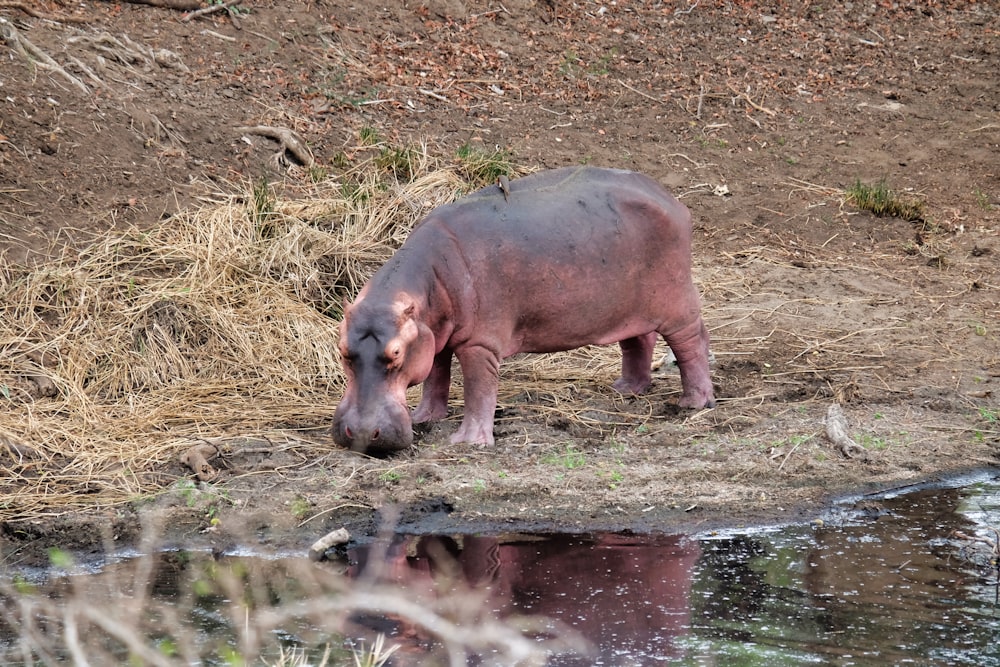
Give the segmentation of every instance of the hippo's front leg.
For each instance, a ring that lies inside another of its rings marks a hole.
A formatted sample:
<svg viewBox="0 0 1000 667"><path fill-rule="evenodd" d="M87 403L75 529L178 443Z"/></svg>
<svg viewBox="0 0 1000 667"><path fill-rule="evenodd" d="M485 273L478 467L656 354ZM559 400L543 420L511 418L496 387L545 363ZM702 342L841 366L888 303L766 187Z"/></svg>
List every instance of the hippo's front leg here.
<svg viewBox="0 0 1000 667"><path fill-rule="evenodd" d="M455 351L462 369L464 381L464 400L465 412L459 429L451 436L450 440L453 444L462 443L494 445L493 427L498 389L499 355L482 346L469 346Z"/></svg>
<svg viewBox="0 0 1000 667"><path fill-rule="evenodd" d="M448 399L450 390L452 351L446 348L435 356L430 373L423 383L421 401L412 413L412 423L420 423L436 421L445 418L448 412Z"/></svg>
<svg viewBox="0 0 1000 667"><path fill-rule="evenodd" d="M651 363L657 338L657 332L652 332L648 334L623 340L619 343L622 353L622 376L613 383L612 387L617 391L624 394L643 394L651 384Z"/></svg>

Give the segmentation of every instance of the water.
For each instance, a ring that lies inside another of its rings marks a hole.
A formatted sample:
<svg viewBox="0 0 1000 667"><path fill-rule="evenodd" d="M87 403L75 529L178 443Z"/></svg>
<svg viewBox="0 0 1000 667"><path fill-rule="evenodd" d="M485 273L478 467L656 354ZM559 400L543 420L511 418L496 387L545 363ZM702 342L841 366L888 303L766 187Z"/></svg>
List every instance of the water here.
<svg viewBox="0 0 1000 667"><path fill-rule="evenodd" d="M140 590L172 611L151 614L148 627L170 651L209 664L225 664L232 654L259 655L278 646L302 646L313 652L325 644L343 646L346 636L371 640L379 631L401 646L388 665L448 664L444 650L426 625L431 618L444 622L539 616L548 619L533 628L539 639L575 633L591 645L590 654L554 654L549 665L1000 665L1000 621L994 527L1000 526L1000 481L981 475L841 504L812 524L689 536L536 535L395 536L390 542L352 550L339 571L294 557L228 556L218 561L209 554L162 553L139 580L135 557L107 564L100 570L45 577L45 613L56 614L81 593L97 608L105 598L112 607ZM400 613L342 609L352 590L400 592L416 606ZM25 653L8 616L0 620L0 663L13 664ZM503 650L481 646L471 664L490 664ZM170 631L163 618L192 618L189 630ZM67 655L68 648L50 638L51 655ZM106 655L120 659L129 652L111 645ZM252 610L258 614L254 632L248 632ZM332 664L352 664L343 652ZM4 608L25 600L9 595Z"/></svg>
<svg viewBox="0 0 1000 667"><path fill-rule="evenodd" d="M823 525L793 526L762 534L729 535L701 540L702 552L694 578L690 633L681 641L692 664L709 657L727 664L760 664L764 656L768 665L830 664L837 665L1000 665L1000 617L997 602L997 570L988 546L961 536L998 540L989 527L1000 525L1000 486L992 481L963 488L928 489L861 504L860 510Z"/></svg>

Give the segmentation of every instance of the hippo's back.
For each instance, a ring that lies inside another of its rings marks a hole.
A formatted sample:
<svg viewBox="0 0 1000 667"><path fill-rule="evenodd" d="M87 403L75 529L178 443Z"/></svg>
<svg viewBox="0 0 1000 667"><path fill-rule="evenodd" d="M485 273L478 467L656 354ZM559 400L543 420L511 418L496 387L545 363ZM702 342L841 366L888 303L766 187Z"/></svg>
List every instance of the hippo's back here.
<svg viewBox="0 0 1000 667"><path fill-rule="evenodd" d="M637 332L651 332L659 322L676 317L677 306L688 312L692 289L690 273L691 228L689 211L655 181L635 172L589 167L574 167L541 172L510 182L507 195L497 186L487 187L431 213L410 238L421 247L441 246L444 240L458 252L466 269L448 291L470 295L474 301L462 309L515 340L504 352L567 349L590 343L614 342Z"/></svg>

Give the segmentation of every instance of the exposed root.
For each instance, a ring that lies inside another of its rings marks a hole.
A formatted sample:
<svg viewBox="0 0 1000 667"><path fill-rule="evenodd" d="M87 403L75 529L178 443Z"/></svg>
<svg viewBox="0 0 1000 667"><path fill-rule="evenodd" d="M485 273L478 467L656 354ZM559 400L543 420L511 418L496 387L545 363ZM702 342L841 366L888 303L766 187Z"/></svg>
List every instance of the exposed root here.
<svg viewBox="0 0 1000 667"><path fill-rule="evenodd" d="M72 85L85 95L90 95L90 88L76 77L69 73L50 56L19 33L11 23L0 16L0 38L26 60L41 68L57 73L64 78Z"/></svg>
<svg viewBox="0 0 1000 667"><path fill-rule="evenodd" d="M314 165L314 158L303 140L301 140L295 132L286 128L266 126L240 126L235 129L239 132L260 135L276 140L281 144L278 156L282 155L287 151L302 165L308 167Z"/></svg>
<svg viewBox="0 0 1000 667"><path fill-rule="evenodd" d="M189 68L182 62L180 56L174 52L166 49L154 49L134 41L127 36L123 36L121 40L105 32L95 36L82 35L69 38L67 42L71 44L78 44L89 47L104 56L125 66L131 70L131 65L140 64L147 68L154 65L167 68L176 69L182 72L188 72Z"/></svg>

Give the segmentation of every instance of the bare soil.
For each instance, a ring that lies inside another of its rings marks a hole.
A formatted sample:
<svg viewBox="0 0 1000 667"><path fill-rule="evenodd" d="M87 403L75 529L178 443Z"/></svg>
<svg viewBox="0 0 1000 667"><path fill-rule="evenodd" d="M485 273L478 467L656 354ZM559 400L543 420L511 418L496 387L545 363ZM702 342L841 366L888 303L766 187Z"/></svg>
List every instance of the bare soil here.
<svg viewBox="0 0 1000 667"><path fill-rule="evenodd" d="M33 3L40 17L0 2L0 55L0 237L7 265L38 264L129 225L169 224L172 212L266 177L290 197L311 180L348 165L360 133L373 130L391 145L428 144L428 152L448 158L463 144L509 149L518 165L543 168L588 163L640 170L667 184L696 216L695 271L713 341L718 408L695 413L673 410L679 379L664 372L645 397L620 397L609 388L615 368L580 368L559 394L530 393L516 383L525 371L504 371L495 449L447 444L461 413L421 434L411 452L377 461L339 450L318 430L311 449L235 451L212 484L190 484L190 471L174 461L142 502L27 516L5 507L0 548L25 560L35 547L94 548L131 542L155 507L171 540L299 546L340 525L364 537L389 520L408 530L627 530L667 532L807 517L838 494L905 484L958 469L997 464L1000 363L1000 39L998 6L991 2L882 0L850 3L590 0L247 2L233 17L220 12L186 21L183 12L124 2ZM843 190L857 181L886 184L925 207L922 222L875 216L844 204ZM236 128L262 125L295 130L316 158L316 167L304 168L273 139ZM836 402L863 454L848 459L826 438L825 416ZM10 27L79 81L80 86L14 45ZM0 466L15 465L15 455L0 453Z"/></svg>

